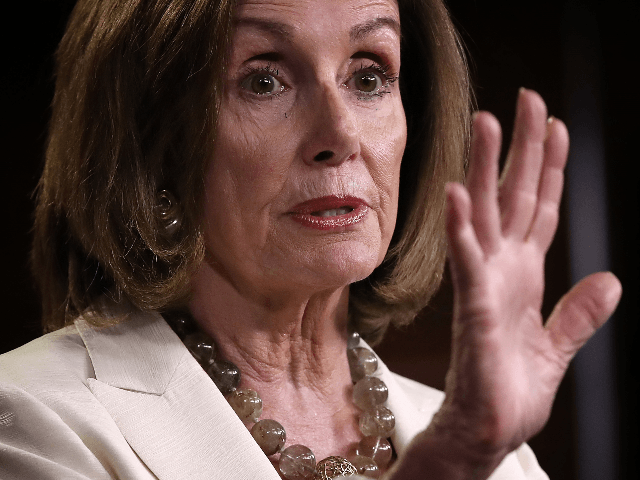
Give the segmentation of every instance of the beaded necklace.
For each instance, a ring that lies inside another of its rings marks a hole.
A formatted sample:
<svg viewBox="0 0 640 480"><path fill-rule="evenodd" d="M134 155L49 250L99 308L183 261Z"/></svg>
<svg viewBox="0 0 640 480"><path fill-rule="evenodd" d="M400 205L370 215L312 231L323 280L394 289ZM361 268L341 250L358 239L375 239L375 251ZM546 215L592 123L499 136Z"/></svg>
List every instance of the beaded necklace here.
<svg viewBox="0 0 640 480"><path fill-rule="evenodd" d="M284 448L286 441L286 431L280 423L271 419L259 419L262 412L262 400L256 391L246 388L238 388L240 381L240 369L233 363L217 358L217 348L213 339L205 333L198 330L195 320L188 314L163 314L166 320L194 357L213 381L243 423L253 423L251 434L268 458L280 452L277 463L279 473L287 480L326 480L358 474L371 478L378 478L381 470L388 465L392 457L392 447L388 440L395 428L395 418L392 412L384 406L388 396L388 389L382 380L374 376L378 366L377 358L369 349L360 346L360 335L355 332L350 334L348 339L347 354L353 384L353 401L362 412L359 419L359 427L364 436L357 446L356 455L348 460L338 456L330 456L316 463L315 455L308 447L298 444Z"/></svg>

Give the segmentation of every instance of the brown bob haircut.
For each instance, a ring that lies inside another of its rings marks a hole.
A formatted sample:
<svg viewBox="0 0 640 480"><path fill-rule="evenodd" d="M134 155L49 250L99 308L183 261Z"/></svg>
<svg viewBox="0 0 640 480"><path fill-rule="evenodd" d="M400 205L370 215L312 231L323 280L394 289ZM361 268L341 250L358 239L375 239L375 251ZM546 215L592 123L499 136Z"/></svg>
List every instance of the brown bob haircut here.
<svg viewBox="0 0 640 480"><path fill-rule="evenodd" d="M126 300L141 310L167 311L184 309L190 295L190 278L204 258L202 223L205 167L212 156L222 84L233 25L234 0L78 0L56 55L56 84L44 171L39 182L31 265L42 297L44 328L48 331L64 326L86 309L99 312L100 299ZM368 341L376 343L390 324L406 324L425 306L440 284L446 253L444 230L445 182L462 179L467 151L471 102L467 68L458 38L442 0L399 0L402 40L401 92L408 122L408 141L402 164L398 221L386 260L368 278L351 286L349 315L353 325ZM165 189L175 194L183 217L179 231L168 237L157 214L158 192ZM90 316L99 324L101 315Z"/></svg>

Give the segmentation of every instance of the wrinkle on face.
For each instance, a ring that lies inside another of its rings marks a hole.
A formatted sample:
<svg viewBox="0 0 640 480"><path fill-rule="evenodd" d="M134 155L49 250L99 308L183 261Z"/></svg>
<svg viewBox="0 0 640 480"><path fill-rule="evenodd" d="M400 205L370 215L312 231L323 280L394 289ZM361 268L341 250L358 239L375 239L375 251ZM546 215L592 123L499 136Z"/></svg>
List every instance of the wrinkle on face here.
<svg viewBox="0 0 640 480"><path fill-rule="evenodd" d="M395 226L400 164L406 138L406 124L397 82L390 89L392 93L370 100L361 100L342 84L351 70L370 64L380 56L391 57L399 71L399 14L394 1L329 0L263 1L241 1L235 21L237 32L233 39L229 75L219 118L218 138L214 157L207 172L206 241L209 254L238 284L249 283L257 289L286 288L285 274L291 284L326 287L344 285L368 275L383 259ZM292 223L286 213L298 202L329 194L365 197L370 207L366 224L358 231L319 235ZM253 57L264 54L274 56L273 67L287 83L287 91L272 99L253 97L238 87ZM308 160L322 150L343 150L347 159L330 167Z"/></svg>

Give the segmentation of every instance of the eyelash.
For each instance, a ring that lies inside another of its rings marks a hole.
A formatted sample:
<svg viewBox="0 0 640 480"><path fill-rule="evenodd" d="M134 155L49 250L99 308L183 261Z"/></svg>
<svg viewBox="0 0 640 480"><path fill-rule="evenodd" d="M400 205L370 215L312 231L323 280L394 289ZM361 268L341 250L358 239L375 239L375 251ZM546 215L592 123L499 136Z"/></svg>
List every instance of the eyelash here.
<svg viewBox="0 0 640 480"><path fill-rule="evenodd" d="M374 92L363 92L357 89L358 95L358 100L372 100L377 97L381 97L391 92L388 88L400 78L396 73L392 71L392 67L388 64L380 64L373 62L368 65L361 64L359 68L352 72L349 78L344 84L345 85L352 80L359 74L373 71L381 77L382 84L378 90ZM266 73L274 77L279 77L279 70L270 63L263 66L248 66L241 76L241 83L245 82L250 76L260 73ZM284 87L283 90L271 94L259 96L272 100L280 96L288 88Z"/></svg>
<svg viewBox="0 0 640 480"><path fill-rule="evenodd" d="M277 68L273 67L271 63L269 63L263 66L248 66L242 74L241 77L241 84L247 80L251 76L260 73L266 73L276 78L279 77L279 71ZM266 95L262 95L252 94L264 98L268 98L272 100L275 98L280 96L286 89L286 86L283 90L270 94Z"/></svg>
<svg viewBox="0 0 640 480"><path fill-rule="evenodd" d="M255 73L263 73L265 72L277 77L279 74L279 70L270 64L270 63L263 66L256 67L252 66L249 66L244 76L245 77Z"/></svg>
<svg viewBox="0 0 640 480"><path fill-rule="evenodd" d="M366 92L358 91L360 96L357 98L360 100L371 100L377 97L381 97L391 92L388 88L395 82L398 80L399 76L394 72L393 72L390 64L380 64L373 62L371 64L365 67L363 63L356 71L355 69L348 81L350 81L355 78L357 74L373 71L381 77L382 83L380 89L374 92Z"/></svg>

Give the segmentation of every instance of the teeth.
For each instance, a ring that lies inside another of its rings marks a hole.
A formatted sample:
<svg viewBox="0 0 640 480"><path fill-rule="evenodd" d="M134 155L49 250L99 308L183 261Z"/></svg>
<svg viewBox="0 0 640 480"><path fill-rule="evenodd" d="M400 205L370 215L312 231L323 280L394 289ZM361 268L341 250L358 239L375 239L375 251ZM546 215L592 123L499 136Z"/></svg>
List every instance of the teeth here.
<svg viewBox="0 0 640 480"><path fill-rule="evenodd" d="M312 213L314 216L325 217L331 217L340 215L344 215L349 213L354 209L350 207L342 207L342 208L326 210L321 211Z"/></svg>

